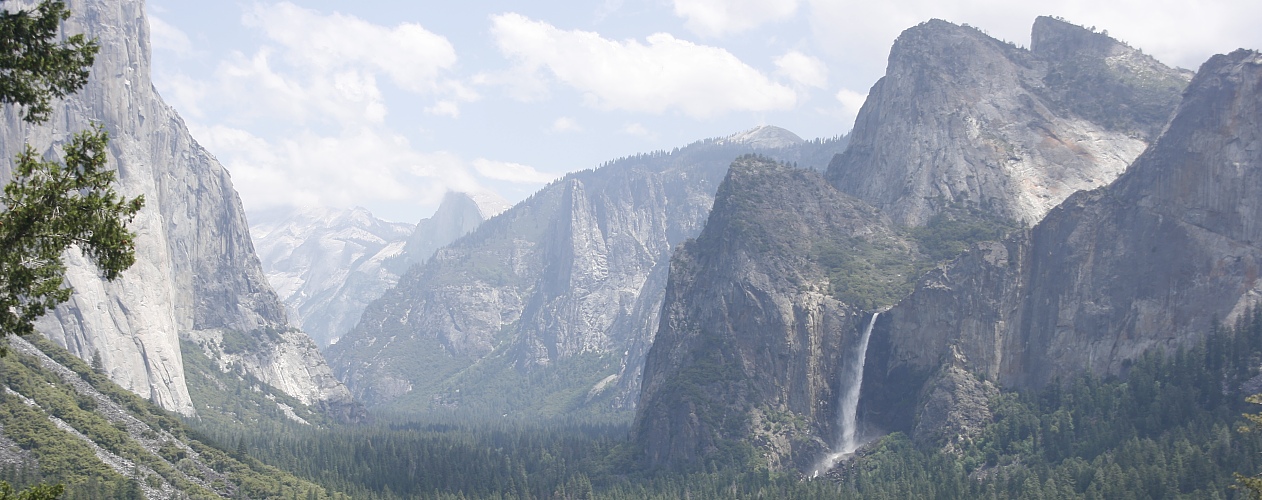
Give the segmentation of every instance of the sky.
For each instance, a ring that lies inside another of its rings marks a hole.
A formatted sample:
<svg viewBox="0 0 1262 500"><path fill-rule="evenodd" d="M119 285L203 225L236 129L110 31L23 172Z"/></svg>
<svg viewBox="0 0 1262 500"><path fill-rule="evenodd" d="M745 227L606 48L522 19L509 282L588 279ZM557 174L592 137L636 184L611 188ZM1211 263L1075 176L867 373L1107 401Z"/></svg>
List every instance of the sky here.
<svg viewBox="0 0 1262 500"><path fill-rule="evenodd" d="M248 212L284 207L365 207L382 219L413 223L431 214L446 191L495 192L514 204L567 172L591 168L619 157L682 146L701 139L726 136L761 125L779 125L807 139L847 134L871 85L882 76L889 48L901 31L933 17L977 27L996 38L1027 46L1034 17L1049 14L1104 31L1170 65L1194 70L1210 56L1243 47L1262 50L1262 3L1255 0L1062 0L1054 3L1001 0L601 0L570 2L322 0L190 2L186 0L149 0L146 7L152 35L154 87L185 119L195 138L226 166Z"/></svg>

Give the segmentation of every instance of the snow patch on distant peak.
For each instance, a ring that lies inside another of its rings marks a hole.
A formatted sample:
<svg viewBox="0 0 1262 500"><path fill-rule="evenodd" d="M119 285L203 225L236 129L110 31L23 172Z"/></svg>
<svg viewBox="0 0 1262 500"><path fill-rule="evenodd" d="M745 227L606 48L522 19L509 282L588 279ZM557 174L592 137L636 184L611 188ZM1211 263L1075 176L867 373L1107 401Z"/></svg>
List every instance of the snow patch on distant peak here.
<svg viewBox="0 0 1262 500"><path fill-rule="evenodd" d="M790 131L776 126L762 125L749 130L737 133L722 139L718 142L728 144L745 144L758 149L773 149L794 146L805 142L802 138Z"/></svg>

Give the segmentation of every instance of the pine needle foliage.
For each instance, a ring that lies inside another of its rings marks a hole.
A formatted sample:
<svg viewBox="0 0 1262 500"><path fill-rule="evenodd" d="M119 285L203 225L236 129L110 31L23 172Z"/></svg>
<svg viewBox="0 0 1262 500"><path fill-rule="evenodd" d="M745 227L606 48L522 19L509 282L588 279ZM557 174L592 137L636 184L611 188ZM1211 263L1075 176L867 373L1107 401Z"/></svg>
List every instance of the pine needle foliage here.
<svg viewBox="0 0 1262 500"><path fill-rule="evenodd" d="M72 290L63 283L66 269L62 255L71 247L79 248L96 263L105 278L112 280L134 263L134 234L126 228L143 204L143 196L128 199L117 194L112 187L116 173L106 167L108 135L101 127L76 134L64 149L65 163L41 160L30 146L18 157L14 180L6 186L0 201L6 209L0 217L0 278L0 331L22 335L33 333L33 322L50 309L70 298Z"/></svg>
<svg viewBox="0 0 1262 500"><path fill-rule="evenodd" d="M63 161L41 159L29 144L16 158L13 177L0 198L0 250L0 335L33 333L33 322L52 308L69 299L73 290L65 285L64 252L75 246L94 261L106 279L112 280L134 263L134 236L126 227L144 203L142 195L129 200L119 195L111 188L117 174L107 166L108 134L99 125L75 135L63 149ZM59 28L71 13L62 0L44 0L32 9L0 10L0 103L24 106L23 120L36 124L48 120L52 100L77 91L85 84L100 46L80 34L62 38Z"/></svg>
<svg viewBox="0 0 1262 500"><path fill-rule="evenodd" d="M86 83L99 46L79 33L60 40L59 31L62 23L70 17L70 11L62 0L42 2L31 10L0 11L0 103L24 105L24 119L34 124L47 120L52 110L52 100L64 97L77 91Z"/></svg>

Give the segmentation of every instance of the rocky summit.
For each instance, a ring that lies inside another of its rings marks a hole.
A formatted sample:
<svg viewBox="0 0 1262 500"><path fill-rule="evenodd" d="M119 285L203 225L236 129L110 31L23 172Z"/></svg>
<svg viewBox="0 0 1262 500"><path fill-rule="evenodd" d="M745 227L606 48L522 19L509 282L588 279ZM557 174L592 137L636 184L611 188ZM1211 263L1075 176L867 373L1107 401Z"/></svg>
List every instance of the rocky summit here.
<svg viewBox="0 0 1262 500"><path fill-rule="evenodd" d="M321 346L327 346L352 327L366 305L399 279L397 274L383 264L389 259L397 258L414 228L412 224L392 223L377 219L365 209L340 210L328 209L291 210L278 209L252 215L250 231L268 280L289 309L291 320L305 331Z"/></svg>
<svg viewBox="0 0 1262 500"><path fill-rule="evenodd" d="M927 275L912 295L889 312L884 329L891 347L884 363L889 374L934 370L949 349L958 349L969 362L970 369L1006 386L1038 387L1080 371L1114 375L1147 350L1173 351L1205 337L1215 320L1231 322L1259 299L1258 271L1262 261L1257 224L1262 181L1262 55L1244 50L1212 58L1198 72L1165 133L1112 186L1074 195L1031 230L1005 242L981 245L960 259Z"/></svg>
<svg viewBox="0 0 1262 500"><path fill-rule="evenodd" d="M923 226L934 215L954 205L968 204L1032 225L1073 192L1111 183L1144 149L1169 118L1190 75L1167 66L1105 35L1044 16L1035 22L1029 51L990 37L974 28L933 20L907 30L893 43L886 75L873 86L851 132L849 148L828 167L827 177L838 188L880 208L902 225Z"/></svg>

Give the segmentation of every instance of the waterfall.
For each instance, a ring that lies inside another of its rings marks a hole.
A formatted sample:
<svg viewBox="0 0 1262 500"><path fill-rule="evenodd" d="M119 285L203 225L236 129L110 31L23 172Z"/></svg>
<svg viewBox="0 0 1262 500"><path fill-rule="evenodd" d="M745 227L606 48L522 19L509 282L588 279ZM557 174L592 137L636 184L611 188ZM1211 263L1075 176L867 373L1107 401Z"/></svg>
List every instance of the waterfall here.
<svg viewBox="0 0 1262 500"><path fill-rule="evenodd" d="M858 347L855 351L855 357L849 365L849 369L843 381L847 384L838 402L840 412L838 419L840 430L840 437L837 449L826 457L816 468L812 477L817 477L831 469L839 461L846 456L853 454L860 446L856 439L857 429L857 412L867 351L871 334L879 313L873 313L861 336Z"/></svg>
<svg viewBox="0 0 1262 500"><path fill-rule="evenodd" d="M850 366L849 383L840 401L841 412L840 419L841 436L840 445L840 454L852 454L859 446L855 439L857 424L857 412L867 351L871 333L879 314L874 312L861 337L854 361Z"/></svg>

